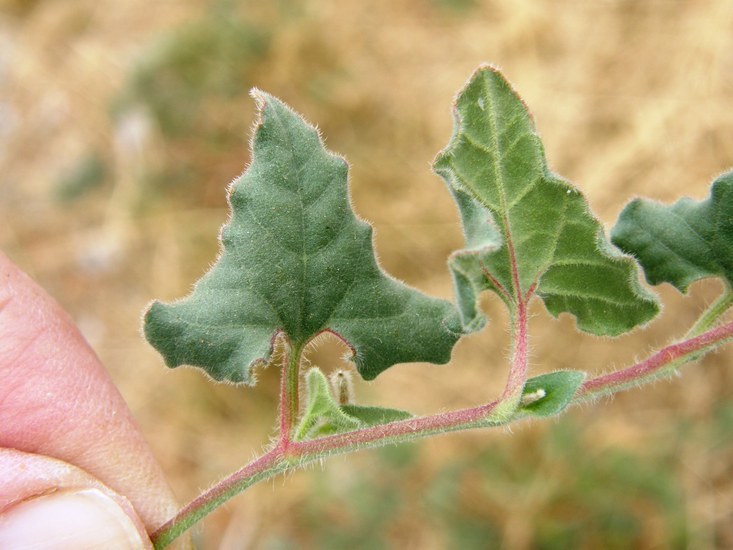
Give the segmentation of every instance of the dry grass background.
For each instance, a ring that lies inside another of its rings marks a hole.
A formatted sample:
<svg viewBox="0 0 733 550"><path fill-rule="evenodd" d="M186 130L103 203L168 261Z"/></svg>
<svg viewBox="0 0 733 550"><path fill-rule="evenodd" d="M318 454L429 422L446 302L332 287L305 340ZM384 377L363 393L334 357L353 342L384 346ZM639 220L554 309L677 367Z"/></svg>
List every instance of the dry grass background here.
<svg viewBox="0 0 733 550"><path fill-rule="evenodd" d="M281 97L321 128L329 146L350 160L353 207L376 227L376 247L386 270L433 295L451 296L445 256L461 244L455 208L429 163L451 134L450 99L480 62L500 65L532 109L553 169L581 187L596 214L610 225L626 201L639 194L669 201L682 194L703 199L712 178L733 164L733 3L723 0L488 1L452 0L216 2L1 0L0 5L0 247L54 295L72 313L120 387L182 502L261 451L274 422L277 371L265 370L255 389L215 385L193 370L168 371L139 335L140 313L152 298L172 299L185 293L217 254L217 228L226 218L225 185L245 168L253 105L245 93L254 85ZM203 548L396 548L733 547L732 351L726 350L685 371L684 377L573 411L559 421L437 438L403 451L365 453L254 488L210 517L196 534ZM478 403L493 395L503 382L508 330L496 300L486 299L490 328L458 345L451 366L402 365L357 388L361 400L423 412ZM595 372L622 365L683 332L720 288L714 283L699 283L685 299L663 286L664 314L647 329L611 343L573 333L572 319L551 320L540 304L533 311L533 369L580 368ZM582 467L605 469L609 455L630 457L623 494L614 475L590 477L582 491L577 478ZM628 481L629 472L647 472L652 481L673 489L672 513L653 498L643 475ZM315 350L311 358L328 370L339 363L336 343ZM216 45L221 22L244 24L231 30L234 42ZM610 529L620 509L629 517ZM374 518L380 508L389 509L390 518Z"/></svg>

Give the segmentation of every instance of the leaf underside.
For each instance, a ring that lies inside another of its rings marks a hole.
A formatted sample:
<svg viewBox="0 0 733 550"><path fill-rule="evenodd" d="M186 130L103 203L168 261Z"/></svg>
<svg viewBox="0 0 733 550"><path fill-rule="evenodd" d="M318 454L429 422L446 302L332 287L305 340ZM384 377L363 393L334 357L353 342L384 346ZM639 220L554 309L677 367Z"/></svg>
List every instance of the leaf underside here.
<svg viewBox="0 0 733 550"><path fill-rule="evenodd" d="M445 180L459 207L466 239L465 248L452 254L450 264L463 324L467 331L479 330L486 321L476 305L478 294L487 288L497 293L513 311L530 290L535 290L553 317L564 311L574 315L579 329L597 335L619 335L653 318L660 311L656 298L639 284L636 262L610 246L599 222L593 217L582 194L574 187L549 170L540 139L525 105L501 74L493 67L481 67L473 76L457 98L454 112L455 124L451 141L435 160L434 169Z"/></svg>
<svg viewBox="0 0 733 550"><path fill-rule="evenodd" d="M626 252L634 255L643 267L647 281L651 284L670 283L682 292L686 292L691 283L702 278L720 277L729 285L733 284L733 172L729 172L717 178L713 183L709 197L701 202L686 197L669 206L645 199L635 199L625 207L611 233L612 242Z"/></svg>
<svg viewBox="0 0 733 550"><path fill-rule="evenodd" d="M261 115L253 135L251 165L230 187L231 219L221 232L222 252L214 266L202 278L188 297L172 304L153 303L145 316L144 333L151 344L162 354L170 368L185 364L201 367L214 379L253 384L252 366L269 359L275 335L284 332L293 346L302 346L319 333L329 330L343 339L352 349L354 361L361 376L370 380L395 363L418 361L446 363L460 332L460 323L454 306L447 301L431 298L386 275L377 264L373 251L371 226L355 217L348 200L346 160L326 150L315 128L277 99L259 91L253 91Z"/></svg>

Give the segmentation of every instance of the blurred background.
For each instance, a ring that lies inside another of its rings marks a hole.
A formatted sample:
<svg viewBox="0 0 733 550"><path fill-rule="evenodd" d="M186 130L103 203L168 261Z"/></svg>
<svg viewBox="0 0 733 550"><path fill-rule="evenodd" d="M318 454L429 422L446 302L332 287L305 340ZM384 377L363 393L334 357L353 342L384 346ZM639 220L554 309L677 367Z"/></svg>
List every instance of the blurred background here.
<svg viewBox="0 0 733 550"><path fill-rule="evenodd" d="M140 336L140 314L152 298L171 299L185 295L218 254L217 229L227 218L225 186L246 167L254 105L246 93L254 85L280 97L320 127L329 147L351 162L351 190L355 211L376 227L376 249L387 272L435 296L452 296L445 257L461 243L457 213L440 179L431 173L430 162L451 136L450 99L480 62L498 64L532 109L552 168L577 185L609 228L626 202L638 194L669 202L682 194L704 199L711 179L733 165L733 3L723 0L399 0L363 2L295 1L0 0L0 247L70 311L120 387L183 504L264 449L274 425L278 369L262 370L256 388L216 385L192 369L169 370ZM408 446L360 453L254 487L212 515L194 531L199 547L232 549L733 548L733 348L684 369L682 377L574 410L557 420L441 437ZM400 365L356 389L359 402L404 408L420 414L481 403L496 395L506 375L508 329L497 299L485 296L489 327L457 345L450 366ZM666 285L657 288L666 306L663 315L646 329L612 342L576 334L571 317L552 320L539 302L532 311L532 372L574 367L596 373L627 364L686 331L702 309L721 291L717 281L702 281L685 298ZM309 357L327 372L342 366L339 344L325 341Z"/></svg>

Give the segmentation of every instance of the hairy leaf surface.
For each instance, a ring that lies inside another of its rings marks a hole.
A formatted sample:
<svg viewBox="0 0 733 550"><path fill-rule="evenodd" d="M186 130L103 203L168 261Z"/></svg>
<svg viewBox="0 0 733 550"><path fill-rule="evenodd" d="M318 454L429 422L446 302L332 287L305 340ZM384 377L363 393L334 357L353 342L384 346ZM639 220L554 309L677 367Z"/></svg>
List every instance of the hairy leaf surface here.
<svg viewBox="0 0 733 550"><path fill-rule="evenodd" d="M343 412L331 394L327 380L319 368L311 368L306 374L306 390L307 394L306 407L298 426L295 431L294 440L310 439L318 436L358 429L362 424L359 420Z"/></svg>
<svg viewBox="0 0 733 550"><path fill-rule="evenodd" d="M492 67L482 67L472 77L456 100L454 133L449 144L436 159L434 169L445 180L459 207L466 237L466 247L452 255L450 263L464 325L467 331L478 330L486 321L476 307L477 294L486 289L495 291L512 309L532 291L536 291L552 315L568 312L575 316L579 329L598 335L618 335L652 319L659 310L656 298L639 284L635 262L612 247L605 237L601 225L590 212L584 198L577 189L549 170L540 139L525 105L500 73Z"/></svg>
<svg viewBox="0 0 733 550"><path fill-rule="evenodd" d="M523 392L523 400L528 401L518 408L517 414L544 417L556 415L560 413L566 408L585 379L585 373L578 371L558 371L538 376L527 380Z"/></svg>
<svg viewBox="0 0 733 550"><path fill-rule="evenodd" d="M671 283L682 292L686 292L689 285L696 280L709 277L719 277L725 280L729 285L733 284L733 172L728 172L714 180L709 198L702 201L684 198L669 206L645 199L635 199L625 207L611 233L613 243L625 251L634 255L643 267L648 282L655 285L665 282Z"/></svg>
<svg viewBox="0 0 733 550"><path fill-rule="evenodd" d="M318 368L312 368L306 374L306 383L307 397L305 411L295 432L295 440L312 439L318 437L406 419L413 417L410 413L402 410L370 406L363 406L350 404L344 405L339 405L332 395L326 378Z"/></svg>
<svg viewBox="0 0 733 550"><path fill-rule="evenodd" d="M348 404L340 407L342 411L350 416L359 420L363 426L373 426L401 420L405 420L414 416L410 413L404 410L381 407L360 405Z"/></svg>
<svg viewBox="0 0 733 550"><path fill-rule="evenodd" d="M148 340L164 357L170 368L185 364L199 366L215 379L253 384L252 365L268 360L275 335L285 333L293 347L302 346L318 333L329 330L344 339L351 348L358 371L366 379L371 379L395 363L414 361L447 362L461 327L454 306L447 301L430 298L383 273L374 256L371 226L355 217L348 200L346 160L326 150L316 130L275 97L254 91L260 114L252 142L252 161L246 172L233 183L230 191L231 219L221 232L222 250L220 257L187 298L172 304L154 303L146 314L144 330Z"/></svg>

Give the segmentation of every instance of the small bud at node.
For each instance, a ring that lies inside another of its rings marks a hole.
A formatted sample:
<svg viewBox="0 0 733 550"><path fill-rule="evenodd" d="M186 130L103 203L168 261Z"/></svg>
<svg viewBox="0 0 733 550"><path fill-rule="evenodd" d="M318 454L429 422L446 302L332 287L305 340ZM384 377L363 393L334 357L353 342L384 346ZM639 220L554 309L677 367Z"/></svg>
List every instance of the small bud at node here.
<svg viewBox="0 0 733 550"><path fill-rule="evenodd" d="M542 399L546 396L546 391L541 388L531 392L523 395L521 399L521 406L526 406L536 402Z"/></svg>
<svg viewBox="0 0 733 550"><path fill-rule="evenodd" d="M353 384L350 371L338 370L331 374L330 381L334 397L340 405L352 404L354 400Z"/></svg>

